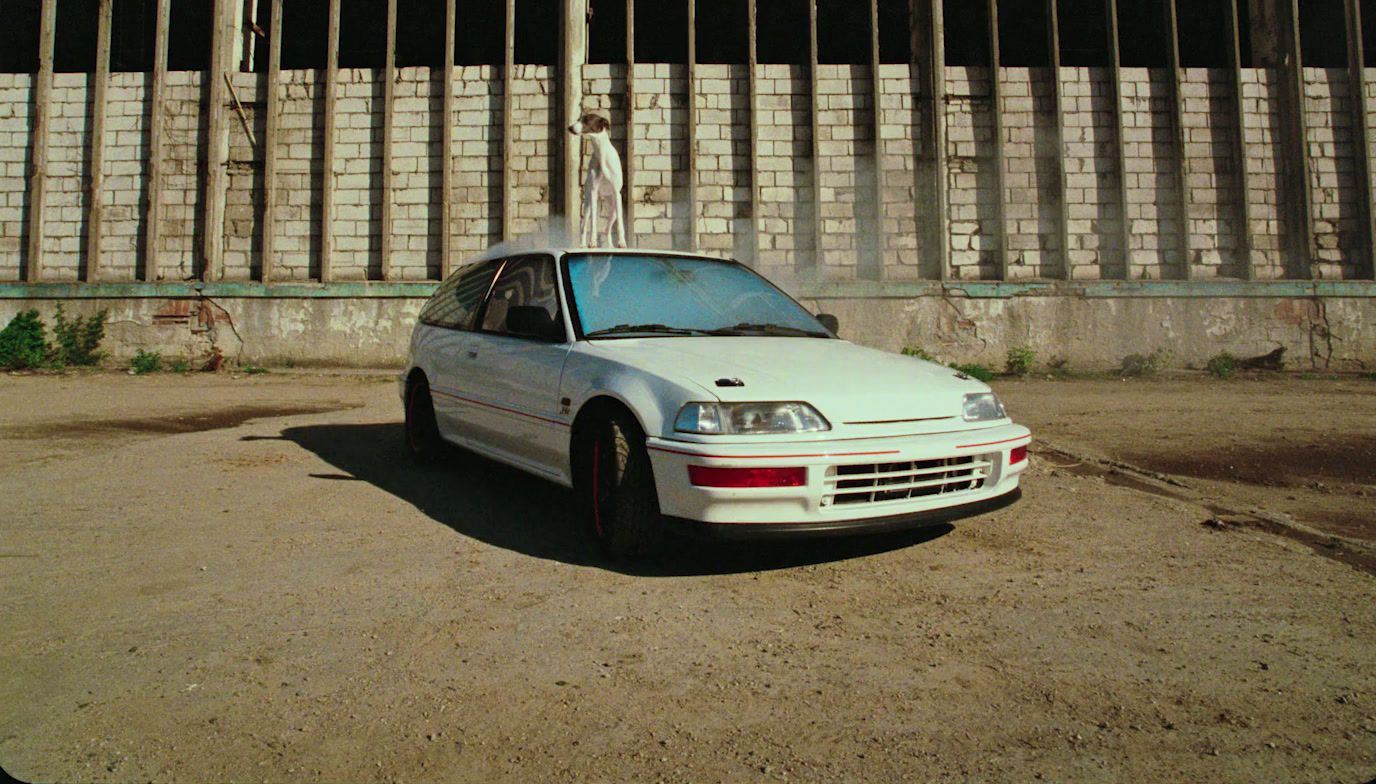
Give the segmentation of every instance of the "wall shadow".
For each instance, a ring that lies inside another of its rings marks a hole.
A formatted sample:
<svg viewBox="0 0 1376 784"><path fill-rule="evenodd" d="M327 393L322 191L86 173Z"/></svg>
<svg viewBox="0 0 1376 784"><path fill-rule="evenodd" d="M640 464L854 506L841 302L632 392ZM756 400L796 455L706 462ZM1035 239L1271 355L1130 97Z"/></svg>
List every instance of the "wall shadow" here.
<svg viewBox="0 0 1376 784"><path fill-rule="evenodd" d="M887 535L781 542L715 543L676 539L659 557L636 563L612 562L602 557L581 530L571 491L458 449L436 466L417 467L404 456L399 423L315 425L285 429L278 438L246 437L241 440L285 440L317 455L341 473L313 473L311 481L362 480L405 501L435 521L464 536L525 555L643 577L674 577L771 571L858 558L914 546L941 538L954 529L948 524Z"/></svg>

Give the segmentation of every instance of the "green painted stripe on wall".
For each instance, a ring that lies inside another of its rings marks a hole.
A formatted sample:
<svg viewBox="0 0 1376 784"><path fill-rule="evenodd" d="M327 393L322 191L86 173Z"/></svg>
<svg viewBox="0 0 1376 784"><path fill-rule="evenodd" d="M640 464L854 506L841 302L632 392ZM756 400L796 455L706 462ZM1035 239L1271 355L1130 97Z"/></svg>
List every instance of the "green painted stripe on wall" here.
<svg viewBox="0 0 1376 784"><path fill-rule="evenodd" d="M935 296L962 296L977 299L998 299L1032 296L1064 296L1090 298L1369 298L1376 297L1376 281L1229 281L1207 282L1166 281L1002 282L982 281L938 283L934 281L892 282L847 281L843 282L809 282L787 287L802 299L907 299ZM0 299L97 299L213 297L217 298L318 299L413 299L430 297L438 284L434 282L355 282L276 284L268 286L253 282L103 283L0 283Z"/></svg>

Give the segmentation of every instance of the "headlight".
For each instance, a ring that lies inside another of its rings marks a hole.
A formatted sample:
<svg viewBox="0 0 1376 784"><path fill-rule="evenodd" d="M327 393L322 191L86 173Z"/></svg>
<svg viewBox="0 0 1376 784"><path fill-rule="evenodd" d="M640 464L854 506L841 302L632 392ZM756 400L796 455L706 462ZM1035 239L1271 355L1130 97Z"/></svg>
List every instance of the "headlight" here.
<svg viewBox="0 0 1376 784"><path fill-rule="evenodd" d="M965 395L963 406L963 415L965 420L969 422L998 420L1006 417L1005 409L993 393L974 393Z"/></svg>
<svg viewBox="0 0 1376 784"><path fill-rule="evenodd" d="M695 403L687 403L678 414L674 429L679 432L701 434L741 434L746 435L830 431L830 424L809 404L798 402L729 403Z"/></svg>

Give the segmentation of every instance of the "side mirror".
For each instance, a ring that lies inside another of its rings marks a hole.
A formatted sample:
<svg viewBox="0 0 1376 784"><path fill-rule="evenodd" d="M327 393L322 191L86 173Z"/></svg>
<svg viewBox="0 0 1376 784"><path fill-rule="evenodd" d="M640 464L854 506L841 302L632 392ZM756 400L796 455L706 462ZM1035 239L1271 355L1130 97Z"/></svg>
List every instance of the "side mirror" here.
<svg viewBox="0 0 1376 784"><path fill-rule="evenodd" d="M538 306L514 306L509 309L506 318L507 330L514 335L550 342L563 342L566 338L563 324L550 315L546 308Z"/></svg>
<svg viewBox="0 0 1376 784"><path fill-rule="evenodd" d="M839 333L839 320L835 315L829 314L819 314L815 317L819 323L834 335Z"/></svg>

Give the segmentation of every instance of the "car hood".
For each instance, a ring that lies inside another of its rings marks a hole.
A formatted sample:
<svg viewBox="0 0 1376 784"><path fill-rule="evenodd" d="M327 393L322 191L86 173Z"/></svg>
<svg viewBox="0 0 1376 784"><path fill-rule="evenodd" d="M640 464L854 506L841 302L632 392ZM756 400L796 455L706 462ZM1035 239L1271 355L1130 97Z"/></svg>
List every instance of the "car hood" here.
<svg viewBox="0 0 1376 784"><path fill-rule="evenodd" d="M961 416L964 394L988 390L983 383L958 376L956 371L936 364L838 340L768 337L693 337L689 338L644 338L596 341L597 350L628 364L659 375L692 381L725 402L768 401L803 401L814 405L837 429L861 429L865 435L885 435L895 430L907 433L937 432L988 426L965 423ZM718 386L718 379L739 380L744 386Z"/></svg>

